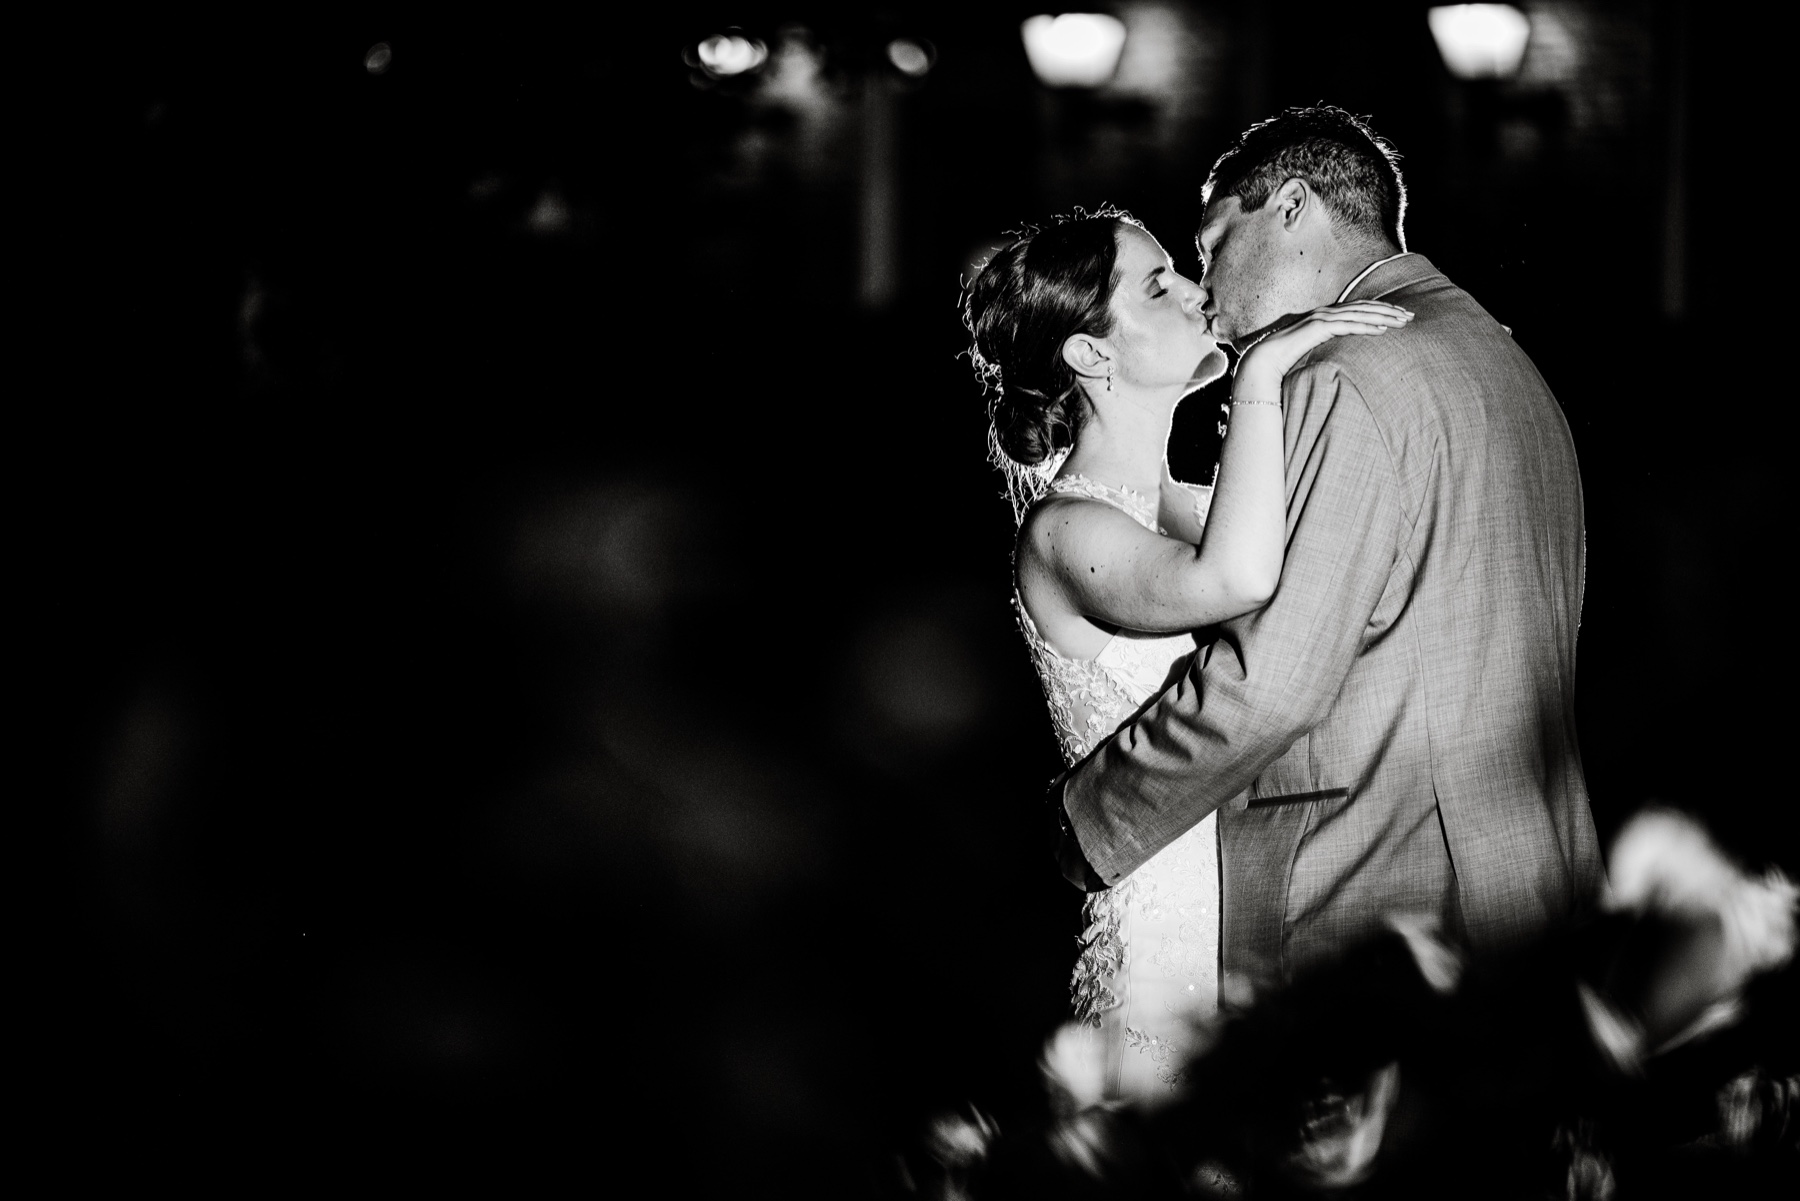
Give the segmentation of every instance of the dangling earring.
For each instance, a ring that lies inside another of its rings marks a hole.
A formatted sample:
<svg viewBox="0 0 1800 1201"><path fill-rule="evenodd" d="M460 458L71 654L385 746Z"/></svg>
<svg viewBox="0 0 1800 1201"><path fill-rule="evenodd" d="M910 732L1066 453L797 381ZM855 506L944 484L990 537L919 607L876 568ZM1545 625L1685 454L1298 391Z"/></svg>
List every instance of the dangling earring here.
<svg viewBox="0 0 1800 1201"><path fill-rule="evenodd" d="M1110 367L1106 379L1106 391L1110 393L1113 391L1113 371Z"/></svg>

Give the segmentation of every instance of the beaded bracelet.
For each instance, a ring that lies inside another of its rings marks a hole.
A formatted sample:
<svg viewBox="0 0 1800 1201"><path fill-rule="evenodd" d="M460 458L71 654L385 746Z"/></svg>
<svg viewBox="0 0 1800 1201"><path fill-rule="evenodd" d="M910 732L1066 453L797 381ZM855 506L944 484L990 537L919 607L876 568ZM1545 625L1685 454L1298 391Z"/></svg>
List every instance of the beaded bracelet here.
<svg viewBox="0 0 1800 1201"><path fill-rule="evenodd" d="M1280 399L1272 400L1242 400L1234 398L1229 402L1233 405L1268 405L1280 407L1283 403Z"/></svg>

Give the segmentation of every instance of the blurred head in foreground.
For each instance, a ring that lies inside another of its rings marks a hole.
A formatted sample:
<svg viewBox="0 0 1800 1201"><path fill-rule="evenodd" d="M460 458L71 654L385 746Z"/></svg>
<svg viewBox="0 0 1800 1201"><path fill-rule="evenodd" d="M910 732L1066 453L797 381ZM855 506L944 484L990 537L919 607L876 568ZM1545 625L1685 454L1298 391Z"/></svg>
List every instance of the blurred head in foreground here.
<svg viewBox="0 0 1800 1201"><path fill-rule="evenodd" d="M1500 1198L1543 1196L1588 1201L1623 1195L1746 1195L1764 1171L1784 1171L1800 1138L1800 1054L1790 1020L1799 890L1778 871L1754 874L1725 856L1692 818L1657 808L1630 821L1612 845L1607 912L1507 956L1471 959L1422 920L1395 917L1384 932L1228 1021L1189 1066L1187 1091L1175 1105L1153 1112L1106 1101L1097 1083L1100 1051L1089 1031L1069 1025L1050 1039L1042 1060L1047 1104L1038 1125L952 1115L959 1139L943 1139L928 1159L942 1197L1281 1197L1329 1195ZM1695 1194L1694 1177L1718 1186Z"/></svg>

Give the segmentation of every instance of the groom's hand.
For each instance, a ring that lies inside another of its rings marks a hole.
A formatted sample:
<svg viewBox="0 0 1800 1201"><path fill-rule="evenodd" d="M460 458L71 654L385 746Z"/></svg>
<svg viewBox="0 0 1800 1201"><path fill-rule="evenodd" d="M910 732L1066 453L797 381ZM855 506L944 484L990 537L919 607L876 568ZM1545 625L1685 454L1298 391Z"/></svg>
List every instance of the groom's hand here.
<svg viewBox="0 0 1800 1201"><path fill-rule="evenodd" d="M1101 891L1108 887L1086 860L1064 806L1065 774L1054 781L1049 791L1047 815L1050 821L1053 843L1053 853L1060 871L1068 881L1085 892Z"/></svg>

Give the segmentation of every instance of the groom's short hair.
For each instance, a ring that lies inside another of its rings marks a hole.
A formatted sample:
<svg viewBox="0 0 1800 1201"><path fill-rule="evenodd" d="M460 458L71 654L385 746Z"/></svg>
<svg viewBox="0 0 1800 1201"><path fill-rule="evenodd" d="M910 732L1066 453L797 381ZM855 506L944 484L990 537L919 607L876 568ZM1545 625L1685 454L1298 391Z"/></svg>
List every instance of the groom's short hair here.
<svg viewBox="0 0 1800 1201"><path fill-rule="evenodd" d="M1236 197L1244 211L1260 210L1273 192L1288 179L1301 178L1312 188L1335 219L1359 233L1383 237L1404 250L1405 187L1398 166L1398 153L1361 118L1333 105L1290 108L1249 128L1215 161L1202 193L1203 207L1219 195Z"/></svg>

